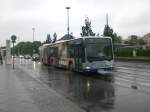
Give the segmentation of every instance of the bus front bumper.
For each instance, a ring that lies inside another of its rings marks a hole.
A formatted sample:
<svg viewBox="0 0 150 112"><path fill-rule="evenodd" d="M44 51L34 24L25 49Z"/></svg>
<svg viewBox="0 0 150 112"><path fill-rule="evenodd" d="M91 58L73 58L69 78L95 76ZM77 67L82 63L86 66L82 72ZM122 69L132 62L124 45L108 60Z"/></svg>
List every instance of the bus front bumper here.
<svg viewBox="0 0 150 112"><path fill-rule="evenodd" d="M100 68L95 68L87 67L81 70L84 72L92 72L103 73L101 74L105 73L109 73L112 72L113 68L114 67L110 67Z"/></svg>

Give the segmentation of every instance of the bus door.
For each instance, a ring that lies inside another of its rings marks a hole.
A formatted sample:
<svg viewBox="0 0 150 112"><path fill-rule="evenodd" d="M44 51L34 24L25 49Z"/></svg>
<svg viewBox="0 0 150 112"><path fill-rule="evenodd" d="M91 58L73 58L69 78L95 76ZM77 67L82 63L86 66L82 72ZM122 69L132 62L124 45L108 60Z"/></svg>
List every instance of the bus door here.
<svg viewBox="0 0 150 112"><path fill-rule="evenodd" d="M78 71L81 69L82 65L82 48L80 46L76 46L74 49L75 57L75 70Z"/></svg>

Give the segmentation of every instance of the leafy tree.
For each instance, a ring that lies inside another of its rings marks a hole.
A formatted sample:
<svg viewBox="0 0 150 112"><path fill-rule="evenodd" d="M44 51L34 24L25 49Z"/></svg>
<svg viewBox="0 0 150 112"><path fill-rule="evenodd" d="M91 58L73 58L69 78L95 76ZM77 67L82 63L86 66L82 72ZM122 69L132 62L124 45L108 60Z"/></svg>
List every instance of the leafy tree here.
<svg viewBox="0 0 150 112"><path fill-rule="evenodd" d="M117 33L113 33L112 40L114 43L121 43L122 41L122 37L117 35Z"/></svg>
<svg viewBox="0 0 150 112"><path fill-rule="evenodd" d="M108 26L110 25L106 24L104 28L104 32L103 33L104 36L113 37L113 29Z"/></svg>
<svg viewBox="0 0 150 112"><path fill-rule="evenodd" d="M95 36L95 32L94 34L91 27L91 23L88 17L86 17L85 22L85 26L82 26L82 33L80 33L82 37L85 36Z"/></svg>
<svg viewBox="0 0 150 112"><path fill-rule="evenodd" d="M38 49L40 45L41 47L41 42L39 41L34 41L33 43L31 42L21 42L16 45L13 50L16 55L24 55L28 54L32 55L34 50L34 53L38 53Z"/></svg>
<svg viewBox="0 0 150 112"><path fill-rule="evenodd" d="M56 31L53 35L53 39L52 43L55 43L57 40L57 36Z"/></svg>
<svg viewBox="0 0 150 112"><path fill-rule="evenodd" d="M146 42L142 39L141 38L138 40L140 45L146 45Z"/></svg>
<svg viewBox="0 0 150 112"><path fill-rule="evenodd" d="M111 29L107 23L104 28L103 36L104 35L105 36L112 37L113 44L114 43L121 43L122 41L122 37L117 35L118 34L114 32L112 28Z"/></svg>
<svg viewBox="0 0 150 112"><path fill-rule="evenodd" d="M39 47L42 45L40 41L35 41L32 43L33 47L35 53L38 53Z"/></svg>
<svg viewBox="0 0 150 112"><path fill-rule="evenodd" d="M47 34L46 43L51 43L52 41L50 35L51 34Z"/></svg>

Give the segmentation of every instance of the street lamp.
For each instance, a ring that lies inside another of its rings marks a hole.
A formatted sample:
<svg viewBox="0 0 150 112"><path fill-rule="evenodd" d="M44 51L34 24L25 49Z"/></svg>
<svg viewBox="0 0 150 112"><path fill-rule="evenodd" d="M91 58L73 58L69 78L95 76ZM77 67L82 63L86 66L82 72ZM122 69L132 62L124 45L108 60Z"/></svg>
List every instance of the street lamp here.
<svg viewBox="0 0 150 112"><path fill-rule="evenodd" d="M34 27L32 28L33 34L33 44L34 42L34 36L35 28ZM34 43L33 46L33 53L32 56L34 53Z"/></svg>
<svg viewBox="0 0 150 112"><path fill-rule="evenodd" d="M17 50L18 52L18 57L20 54L20 50L18 46ZM17 37L18 43L20 42L21 37Z"/></svg>
<svg viewBox="0 0 150 112"><path fill-rule="evenodd" d="M13 70L14 68L14 43L16 42L16 38L18 38L14 35L12 35L11 38L13 45Z"/></svg>
<svg viewBox="0 0 150 112"><path fill-rule="evenodd" d="M35 28L32 28L33 34L33 43L34 41L34 36Z"/></svg>
<svg viewBox="0 0 150 112"><path fill-rule="evenodd" d="M68 21L67 19L68 27L67 29L68 33L68 40L69 38L69 11L70 7L66 7L67 11L67 15Z"/></svg>

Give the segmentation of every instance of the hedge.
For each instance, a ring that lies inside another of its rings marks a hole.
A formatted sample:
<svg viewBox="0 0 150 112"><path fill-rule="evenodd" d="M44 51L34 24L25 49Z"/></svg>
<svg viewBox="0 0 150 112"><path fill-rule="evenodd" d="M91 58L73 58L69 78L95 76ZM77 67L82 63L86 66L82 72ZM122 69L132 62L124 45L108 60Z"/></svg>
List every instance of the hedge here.
<svg viewBox="0 0 150 112"><path fill-rule="evenodd" d="M123 49L119 49L113 53L116 55L114 56L123 57L121 56L125 57L129 57L133 55L132 51L133 53L133 49L131 48L127 49L125 48L121 48Z"/></svg>
<svg viewBox="0 0 150 112"><path fill-rule="evenodd" d="M118 49L114 52L115 56L120 57L133 57L133 50L135 49L131 48L120 48L122 49ZM144 49L146 50L141 49L137 49L136 51L136 55L140 57L150 57L150 49Z"/></svg>

